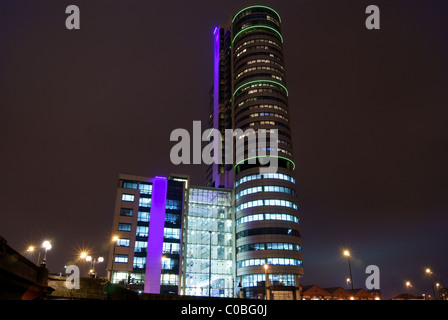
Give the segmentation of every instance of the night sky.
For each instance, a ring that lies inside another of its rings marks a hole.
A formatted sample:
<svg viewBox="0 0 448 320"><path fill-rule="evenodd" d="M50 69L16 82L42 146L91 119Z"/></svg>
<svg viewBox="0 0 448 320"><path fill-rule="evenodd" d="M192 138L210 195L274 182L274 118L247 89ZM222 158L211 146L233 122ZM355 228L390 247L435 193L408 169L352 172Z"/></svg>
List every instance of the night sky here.
<svg viewBox="0 0 448 320"><path fill-rule="evenodd" d="M202 120L206 129L209 104L209 93L213 80L213 29L247 5L262 4L273 7L282 17L291 124L296 159L305 273L301 283L325 287L346 286L348 263L340 254L343 247L352 250L352 266L355 287L365 287L365 266L376 265L380 268L381 289L386 299L405 292L404 280L414 282L413 294L432 294L430 279L423 273L426 267L432 268L436 281L448 287L448 167L448 1L344 1L322 0L278 1L150 1L146 0L32 1L0 0L0 163L2 170L0 189L0 233L12 247L21 252L30 244L50 239L54 246L48 254L48 267L52 273L64 272L64 266L75 258L81 249L89 248L93 253L107 255L110 237L118 174L127 173L149 176L177 173L190 174L193 185L205 185L205 165L173 166L170 161L170 133L178 127L192 131L193 120ZM377 4L381 11L381 29L369 31L365 26L365 7ZM81 30L65 29L65 7L77 4L81 12ZM98 269L100 276L106 275L104 262Z"/></svg>

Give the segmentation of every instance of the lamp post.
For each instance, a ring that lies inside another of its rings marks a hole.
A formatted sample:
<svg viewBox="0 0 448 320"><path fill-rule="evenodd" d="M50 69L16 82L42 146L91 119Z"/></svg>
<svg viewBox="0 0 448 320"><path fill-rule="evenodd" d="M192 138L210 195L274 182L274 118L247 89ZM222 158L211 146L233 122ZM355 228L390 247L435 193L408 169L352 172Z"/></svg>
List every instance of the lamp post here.
<svg viewBox="0 0 448 320"><path fill-rule="evenodd" d="M433 275L433 273L430 268L426 268L425 272L430 276L432 289L433 293L434 299L437 299L434 288Z"/></svg>
<svg viewBox="0 0 448 320"><path fill-rule="evenodd" d="M97 263L101 263L105 260L104 259L101 255L97 258L92 258L92 256L86 254L88 253L84 252L80 255L83 260L84 258L86 262L90 262L90 266L89 273L91 278L96 278L95 264L96 265Z"/></svg>
<svg viewBox="0 0 448 320"><path fill-rule="evenodd" d="M32 255L35 251L36 248L33 246L29 246L26 251L28 253ZM39 265L40 255L40 249L38 252L37 262L36 260L36 265Z"/></svg>
<svg viewBox="0 0 448 320"><path fill-rule="evenodd" d="M408 295L409 293L410 289L412 286L412 285L410 281L406 281L405 284L407 289Z"/></svg>
<svg viewBox="0 0 448 320"><path fill-rule="evenodd" d="M109 282L112 282L112 276L114 264L115 255L116 243L118 242L119 238L116 236L115 235L112 239L113 247L113 252L112 257L111 268L109 276Z"/></svg>
<svg viewBox="0 0 448 320"><path fill-rule="evenodd" d="M436 283L437 295L437 299L440 300L440 293L439 289L440 285L439 283Z"/></svg>
<svg viewBox="0 0 448 320"><path fill-rule="evenodd" d="M268 269L268 264L266 263L264 264L265 274L265 300L270 300L269 289L269 280L267 271Z"/></svg>
<svg viewBox="0 0 448 320"><path fill-rule="evenodd" d="M210 229L209 234L209 298L211 295L211 266L212 248L212 232Z"/></svg>
<svg viewBox="0 0 448 320"><path fill-rule="evenodd" d="M41 264L42 267L46 267L46 260L48 249L49 251L52 247L51 243L47 240L43 242L42 247L43 248L45 249L44 257Z"/></svg>
<svg viewBox="0 0 448 320"><path fill-rule="evenodd" d="M349 267L350 280L351 284L352 296L354 293L354 287L352 275L350 260L351 255L349 250L344 250L343 253L343 255L347 258Z"/></svg>

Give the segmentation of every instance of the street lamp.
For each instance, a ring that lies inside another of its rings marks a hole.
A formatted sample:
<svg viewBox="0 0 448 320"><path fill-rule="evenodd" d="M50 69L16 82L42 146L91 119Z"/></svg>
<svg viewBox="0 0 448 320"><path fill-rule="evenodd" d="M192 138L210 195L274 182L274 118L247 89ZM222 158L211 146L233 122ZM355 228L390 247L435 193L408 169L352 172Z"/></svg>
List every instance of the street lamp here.
<svg viewBox="0 0 448 320"><path fill-rule="evenodd" d="M42 243L42 248L46 249L45 250L44 257L41 264L42 267L46 267L46 258L48 250L50 250L52 247L51 243L47 240Z"/></svg>
<svg viewBox="0 0 448 320"><path fill-rule="evenodd" d="M109 281L112 282L112 276L114 264L115 254L116 245L119 239L117 236L115 236L112 238L113 248L113 252L112 257L111 268L109 276Z"/></svg>
<svg viewBox="0 0 448 320"><path fill-rule="evenodd" d="M36 249L34 246L30 245L27 249L26 252L31 255L35 253ZM38 254L36 265L39 265L40 255L40 251L39 249Z"/></svg>
<svg viewBox="0 0 448 320"><path fill-rule="evenodd" d="M434 297L436 298L434 299L437 299L436 296L434 288L433 275L433 273L430 268L426 268L425 272L430 276L432 289Z"/></svg>
<svg viewBox="0 0 448 320"><path fill-rule="evenodd" d="M350 260L351 255L349 250L344 250L343 253L344 257L346 257L348 261L349 269L350 278L352 293L353 296L354 292L354 288L352 274Z"/></svg>
<svg viewBox="0 0 448 320"><path fill-rule="evenodd" d="M440 284L438 283L436 283L437 294L437 298L439 301L440 297L440 293L439 290Z"/></svg>
<svg viewBox="0 0 448 320"><path fill-rule="evenodd" d="M92 278L94 278L96 277L95 266L97 263L100 263L104 261L104 257L100 256L97 258L93 258L85 252L82 252L80 256L83 259L87 262L90 262L90 266L89 273Z"/></svg>
<svg viewBox="0 0 448 320"><path fill-rule="evenodd" d="M265 298L266 300L270 300L268 288L269 286L269 280L267 271L268 269L268 264L266 263L264 264L265 274Z"/></svg>
<svg viewBox="0 0 448 320"><path fill-rule="evenodd" d="M406 281L405 284L408 291L409 294L409 288L413 286L412 285L410 281Z"/></svg>

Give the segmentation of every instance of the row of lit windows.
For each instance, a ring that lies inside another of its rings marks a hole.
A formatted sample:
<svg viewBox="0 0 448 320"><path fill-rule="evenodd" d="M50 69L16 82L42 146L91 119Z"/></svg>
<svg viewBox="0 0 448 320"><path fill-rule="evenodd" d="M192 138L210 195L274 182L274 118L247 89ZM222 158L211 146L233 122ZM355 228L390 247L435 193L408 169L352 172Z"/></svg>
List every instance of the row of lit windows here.
<svg viewBox="0 0 448 320"><path fill-rule="evenodd" d="M238 261L237 262L236 267L238 268L242 268L252 266L259 266L267 264L270 265L283 265L298 266L302 266L302 260L290 258L269 258L265 259L261 258L263 259L249 259Z"/></svg>
<svg viewBox="0 0 448 320"><path fill-rule="evenodd" d="M281 68L282 69L284 69L284 67L280 64L278 62L267 59L253 59L255 60L251 60L246 63L248 65L254 64L256 63L260 63L273 64Z"/></svg>
<svg viewBox="0 0 448 320"><path fill-rule="evenodd" d="M276 152L281 152L286 154L290 156L292 156L292 153L287 150L286 150L282 148L273 148L267 147L269 148L255 148L248 150L249 154L253 154L257 153L259 154L262 152L271 151Z"/></svg>
<svg viewBox="0 0 448 320"><path fill-rule="evenodd" d="M276 179L283 180L291 182L295 184L295 179L292 177L288 175L281 173L269 173L267 174L256 174L245 176L241 178L237 181L235 183L235 187L245 182L262 179Z"/></svg>
<svg viewBox="0 0 448 320"><path fill-rule="evenodd" d="M258 66L254 67L251 67L246 69L242 72L237 75L236 78L237 79L243 75L244 74L248 72L254 71L257 70L264 70L273 71L277 72L283 76L284 75L283 72L275 68L267 66Z"/></svg>
<svg viewBox="0 0 448 320"><path fill-rule="evenodd" d="M182 208L182 201L178 200L172 200L168 199L167 201L166 199L166 209L177 210L181 210ZM151 198L144 197L140 197L139 202L139 206L142 207L150 207L151 205ZM128 202L132 202L135 200L135 196L132 194L124 194L126 193L122 194L122 201Z"/></svg>
<svg viewBox="0 0 448 320"><path fill-rule="evenodd" d="M238 117L238 115L244 112L256 109L262 109L266 108L270 109L279 110L287 114L288 112L285 108L275 105L265 104L261 104L263 105L259 105L251 106L247 108L241 110L235 114L235 117Z"/></svg>
<svg viewBox="0 0 448 320"><path fill-rule="evenodd" d="M259 89L253 89L246 92L240 92L239 97L246 94L264 93L266 92L271 93L283 94L282 93L282 92L276 88L275 89L261 88Z"/></svg>
<svg viewBox="0 0 448 320"><path fill-rule="evenodd" d="M271 47L269 46L261 45L257 45L255 46L251 46L242 50L241 52L237 53L236 57L238 58L243 54L249 51L253 51L262 49L269 50L275 50L275 51L280 53L280 51L276 48Z"/></svg>
<svg viewBox="0 0 448 320"><path fill-rule="evenodd" d="M261 128L256 131L252 129L246 130L242 135L238 135L238 139L240 140L244 139L249 136L248 141L250 141L250 139L257 139L257 132L259 136L263 134L269 139L266 141L270 141L270 136L278 135L279 136L284 136L290 138L290 137L287 133L280 130L276 128L277 129L271 129ZM289 145L289 143L285 141L278 140L278 143L283 143L287 145ZM253 136L255 137L250 137Z"/></svg>
<svg viewBox="0 0 448 320"><path fill-rule="evenodd" d="M301 252L301 246L297 244L289 243L254 243L252 244L248 244L237 247L237 253L247 252L248 251L269 250L282 250L297 251Z"/></svg>
<svg viewBox="0 0 448 320"><path fill-rule="evenodd" d="M235 52L238 52L241 48L250 44L259 43L267 43L272 44L278 47L278 48L282 48L281 47L277 42L271 40L265 39L253 39L255 40L250 40L245 42L236 48Z"/></svg>
<svg viewBox="0 0 448 320"><path fill-rule="evenodd" d="M247 76L242 78L236 82L236 86L237 86L241 83L251 78L266 77L275 79L279 81L283 81L283 78L273 74L265 73L253 73L255 74L247 75Z"/></svg>
<svg viewBox="0 0 448 320"><path fill-rule="evenodd" d="M238 91L238 98L240 98L245 95L248 94L260 93L267 92L272 93L283 94L287 92L285 91L281 91L280 86L274 84L269 82L255 82L257 83L253 83L246 85L243 86L245 87Z"/></svg>
<svg viewBox="0 0 448 320"><path fill-rule="evenodd" d="M163 254L179 254L180 250L180 245L179 243L165 242L163 244ZM147 251L147 247L148 245L146 241L141 241L137 240L136 242L135 240L135 247L134 251L137 252L145 252ZM129 239L118 239L121 240L127 240L127 246L129 246ZM118 246L118 241L117 244Z"/></svg>
<svg viewBox="0 0 448 320"><path fill-rule="evenodd" d="M263 112L259 113L254 113L250 114L250 117L268 116L279 118L285 120L287 122L289 121L288 118L280 114L275 113Z"/></svg>
<svg viewBox="0 0 448 320"><path fill-rule="evenodd" d="M285 124L280 122L263 120L261 121L251 122L251 123L241 126L241 129L244 129L248 127L252 127L260 125L267 125L278 126L283 127L289 129L289 126Z"/></svg>
<svg viewBox="0 0 448 320"><path fill-rule="evenodd" d="M292 274L268 274L269 281L271 285L272 285L295 286L295 281L296 275ZM242 286L245 288L252 287L263 286L266 279L266 274L253 274L249 275L242 275Z"/></svg>
<svg viewBox="0 0 448 320"><path fill-rule="evenodd" d="M248 202L241 204L236 208L236 212L246 209L254 207L263 206L278 206L292 208L296 210L298 209L297 205L291 201L279 199L263 199L259 200L249 201Z"/></svg>
<svg viewBox="0 0 448 320"><path fill-rule="evenodd" d="M178 267L178 259L165 258L163 259L162 260L162 270L172 270ZM145 268L146 261L146 257L134 257L133 266L133 268L138 268L142 269ZM117 263L128 263L129 261L129 256L125 254L116 254L114 258L114 262Z"/></svg>
<svg viewBox="0 0 448 320"><path fill-rule="evenodd" d="M162 258L162 264L161 269L164 270L171 270L177 267L178 265L178 259L164 258ZM146 261L146 257L134 257L133 264L133 268L144 269L145 267Z"/></svg>
<svg viewBox="0 0 448 320"><path fill-rule="evenodd" d="M243 196L255 193L262 192L277 192L290 194L294 196L297 196L295 191L292 189L287 187L279 186L255 186L257 187L253 187L245 189L244 189L237 193L235 198L238 199Z"/></svg>
<svg viewBox="0 0 448 320"><path fill-rule="evenodd" d="M268 26L272 28L275 28L280 26L278 22L271 19L268 19L265 15L256 14L249 17L251 18L246 19L242 19L235 25L234 26L234 32L237 33L246 29L250 27L256 26L260 26L264 25Z"/></svg>
<svg viewBox="0 0 448 320"><path fill-rule="evenodd" d="M165 221L169 223L176 224L178 223L180 218L178 214L170 213L166 213L165 217ZM149 222L150 218L150 212L140 211L138 213L137 221L142 222ZM120 211L120 215L122 216L126 216L130 217L133 216L133 210L131 209L125 208L121 208Z"/></svg>
<svg viewBox="0 0 448 320"><path fill-rule="evenodd" d="M236 226L240 225L241 224L250 222L255 221L272 220L289 221L297 223L299 223L299 218L293 215L288 214L276 213L263 213L261 214L256 214L245 216L236 220Z"/></svg>
<svg viewBox="0 0 448 320"><path fill-rule="evenodd" d="M236 234L236 238L237 240L241 238L252 236L265 235L274 235L272 234L299 237L301 236L300 231L290 228L270 227L266 227L264 228L259 228L249 229L241 231Z"/></svg>
<svg viewBox="0 0 448 320"><path fill-rule="evenodd" d="M238 104L238 108L242 106L247 103L255 101L264 100L271 100L278 101L286 105L288 104L283 100L277 97L271 96L257 96L259 97L254 97L248 98L244 100Z"/></svg>
<svg viewBox="0 0 448 320"><path fill-rule="evenodd" d="M135 181L130 181L124 180L122 183L122 188L128 189L132 189L136 190L139 189L141 193L146 194L151 194L152 192L152 184L144 183L141 182L139 183Z"/></svg>
<svg viewBox="0 0 448 320"><path fill-rule="evenodd" d="M171 239L180 239L180 229L176 228L164 228L164 238ZM136 231L136 236L141 237L148 237L149 227L145 226L137 226ZM130 232L131 230L131 224L127 223L119 223L118 228L119 231Z"/></svg>

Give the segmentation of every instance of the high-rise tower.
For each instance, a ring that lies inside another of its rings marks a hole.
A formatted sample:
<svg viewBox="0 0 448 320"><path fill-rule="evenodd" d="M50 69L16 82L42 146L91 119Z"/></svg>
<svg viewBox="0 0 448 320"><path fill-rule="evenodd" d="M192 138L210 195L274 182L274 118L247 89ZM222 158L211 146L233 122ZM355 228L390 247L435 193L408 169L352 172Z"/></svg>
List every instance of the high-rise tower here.
<svg viewBox="0 0 448 320"><path fill-rule="evenodd" d="M274 9L264 6L250 6L238 12L233 18L230 26L214 28L215 46L215 77L212 104L212 117L215 123L212 127L222 130L225 120L231 117L233 130L240 129L245 132L243 136L265 132L268 137L276 129L277 135L274 141L268 139L268 143L275 142L275 156L278 161L278 170L274 173L264 174L259 171L262 166L261 157L248 157L251 152L274 151L271 143L264 151L259 145L255 147L245 141L245 161L236 161L232 167L212 165L215 169L214 183L209 178L210 186L235 188L236 276L244 289L246 297L252 297L276 294L285 298L299 298L299 277L303 275L301 233L299 223L298 204L294 172L295 167L289 117L289 110L280 16Z"/></svg>

